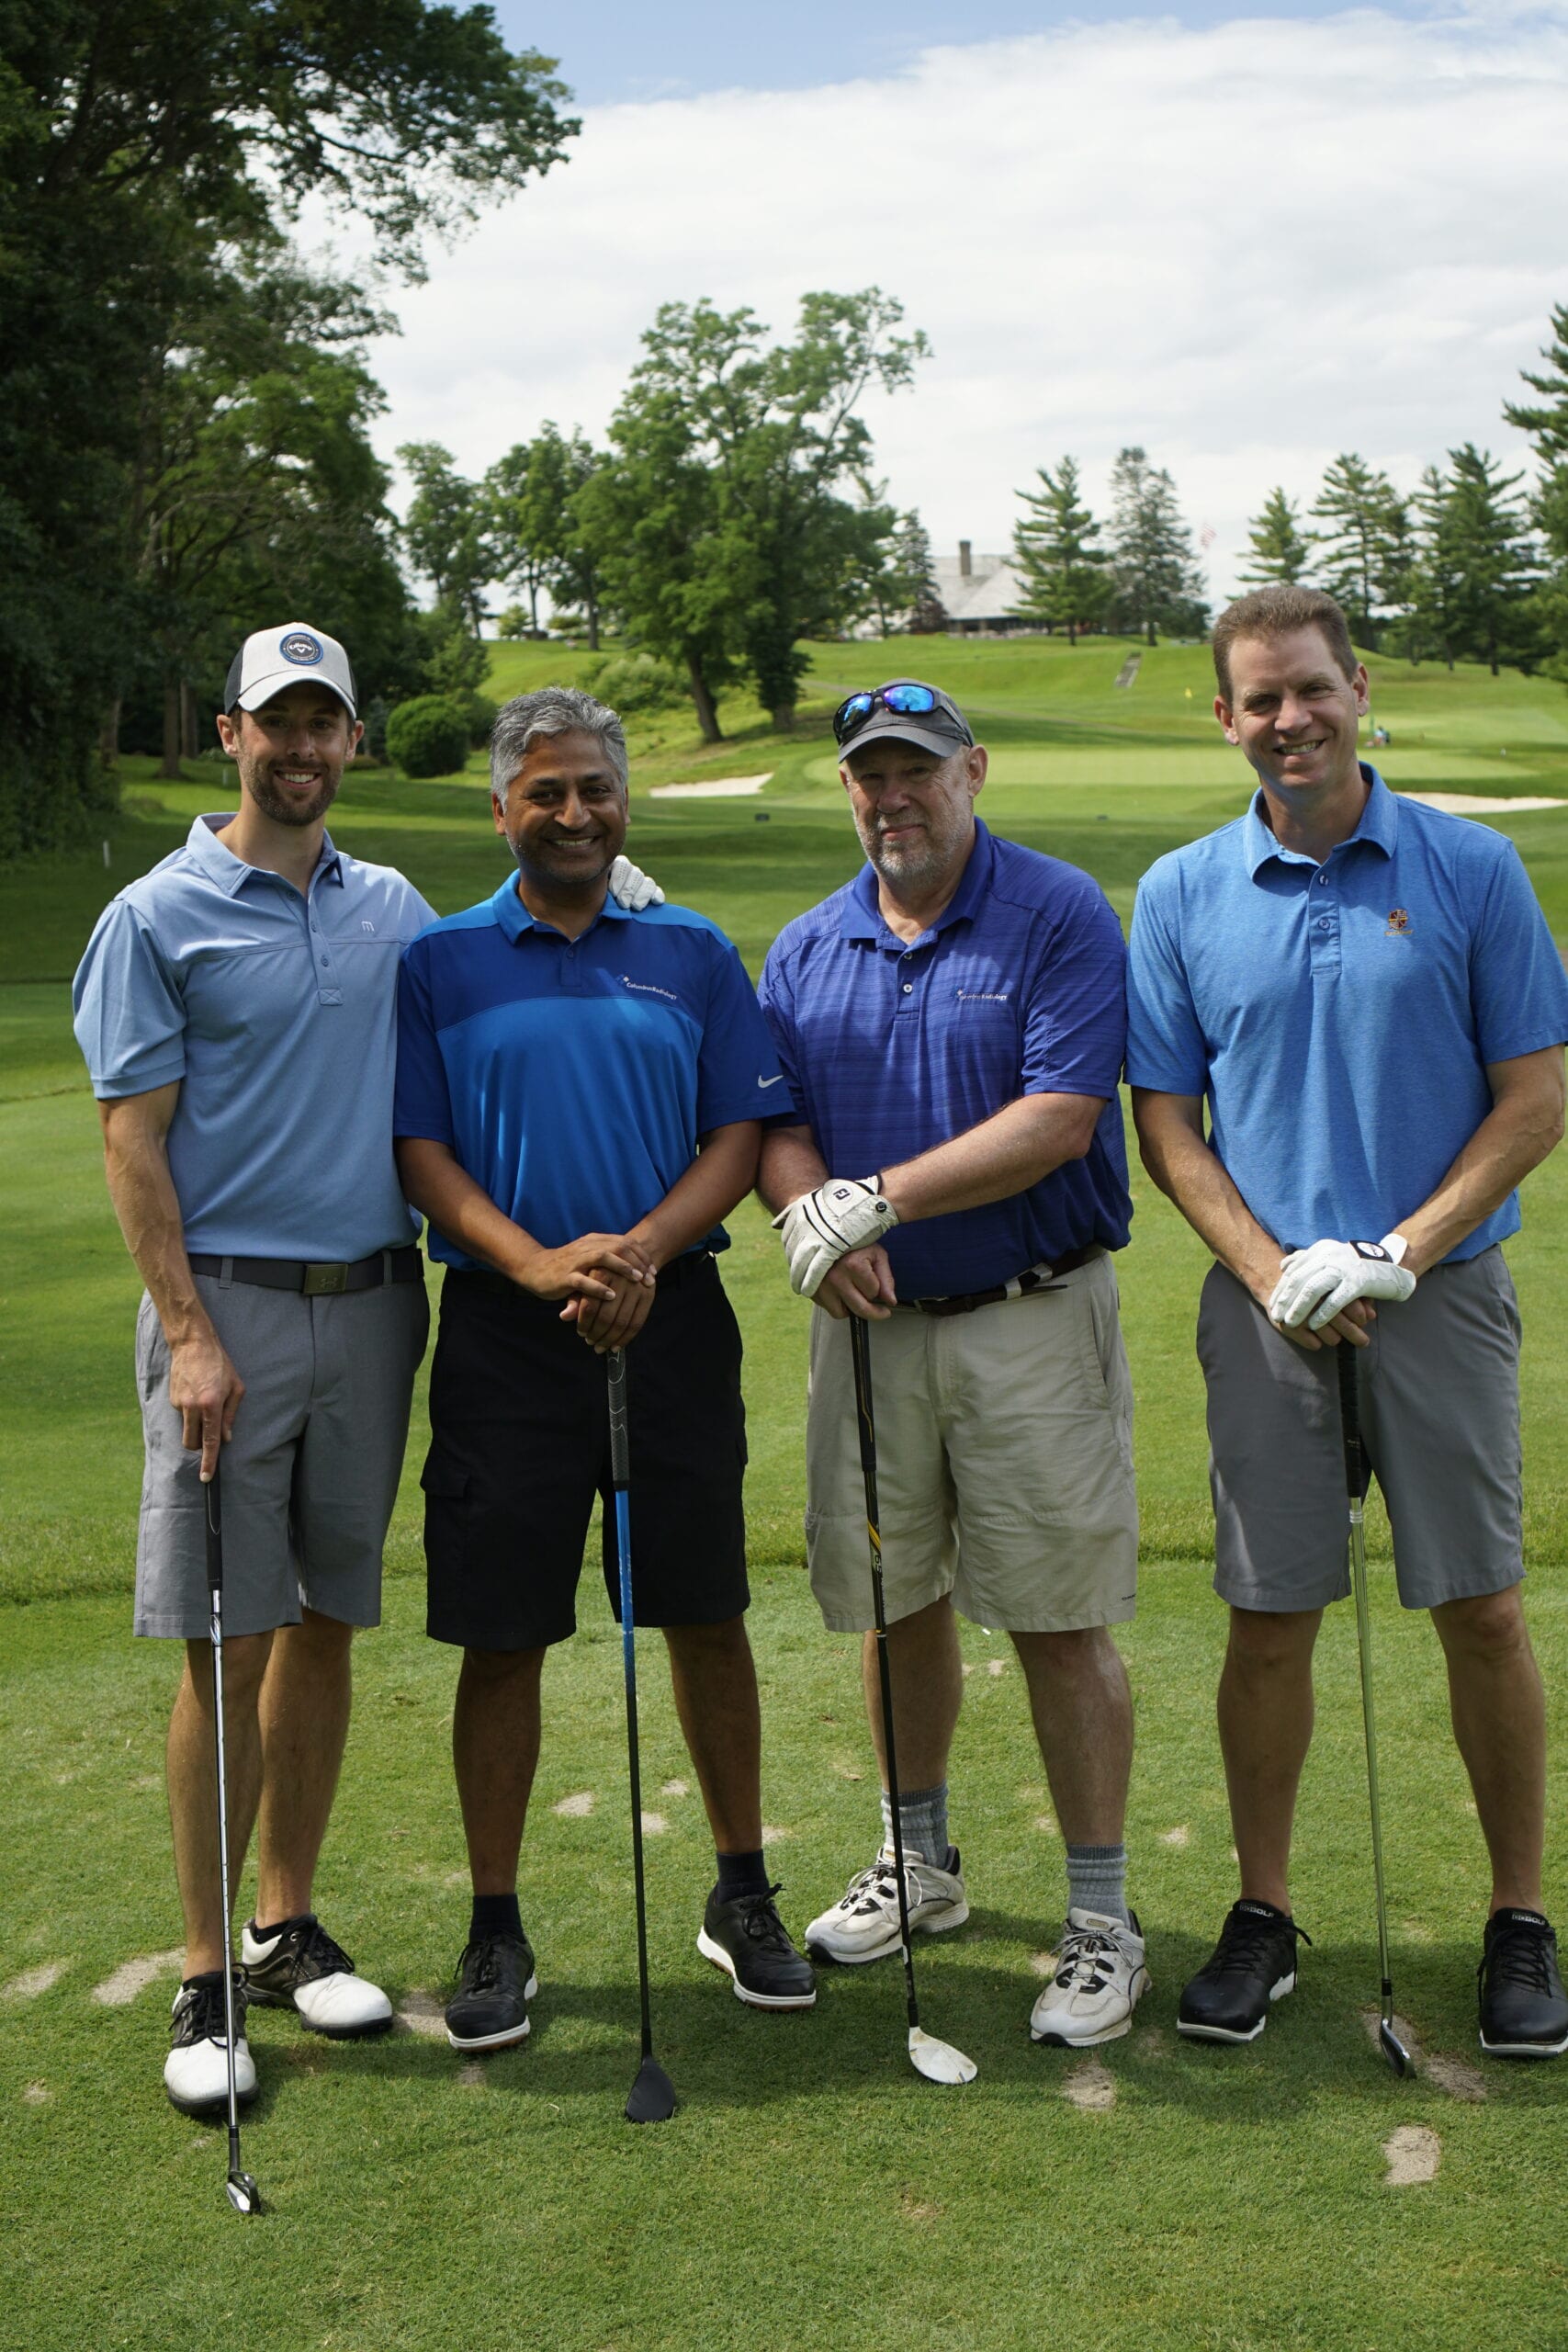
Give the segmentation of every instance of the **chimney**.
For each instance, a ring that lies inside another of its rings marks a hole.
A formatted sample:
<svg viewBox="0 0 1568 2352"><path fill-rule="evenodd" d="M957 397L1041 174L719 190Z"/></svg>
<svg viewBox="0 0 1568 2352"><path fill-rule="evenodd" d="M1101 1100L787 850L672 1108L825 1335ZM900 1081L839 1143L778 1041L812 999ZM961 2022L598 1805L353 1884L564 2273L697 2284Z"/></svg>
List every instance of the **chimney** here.
<svg viewBox="0 0 1568 2352"><path fill-rule="evenodd" d="M959 566L961 578L967 579L973 575L972 555L972 543L967 539L961 539L958 544L959 548Z"/></svg>

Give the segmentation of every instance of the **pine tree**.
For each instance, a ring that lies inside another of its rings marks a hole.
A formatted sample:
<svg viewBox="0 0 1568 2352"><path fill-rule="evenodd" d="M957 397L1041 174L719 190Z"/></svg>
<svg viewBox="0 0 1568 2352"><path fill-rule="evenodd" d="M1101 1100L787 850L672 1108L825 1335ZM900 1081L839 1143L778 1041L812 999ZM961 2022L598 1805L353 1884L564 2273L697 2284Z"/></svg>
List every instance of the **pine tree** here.
<svg viewBox="0 0 1568 2352"><path fill-rule="evenodd" d="M1524 382L1542 397L1534 403L1505 403L1505 420L1530 435L1541 469L1529 500L1529 514L1541 540L1542 571L1533 600L1534 613L1549 652L1548 666L1558 675L1568 679L1568 304L1559 304L1551 313L1551 341L1540 353L1546 367L1540 371L1521 371Z"/></svg>
<svg viewBox="0 0 1568 2352"><path fill-rule="evenodd" d="M1144 632L1152 648L1161 627L1172 634L1201 634L1207 624L1207 607L1201 596L1202 582L1190 531L1180 516L1175 487L1168 470L1152 468L1142 447L1133 446L1121 450L1112 471L1112 569L1115 607L1120 625L1134 632Z"/></svg>
<svg viewBox="0 0 1568 2352"><path fill-rule="evenodd" d="M1248 536L1252 557L1240 577L1247 586L1259 586L1274 582L1297 583L1303 580L1311 557L1311 541L1301 530L1299 510L1280 486L1269 493L1259 514L1249 522Z"/></svg>
<svg viewBox="0 0 1568 2352"><path fill-rule="evenodd" d="M1327 469L1312 512L1329 526L1314 535L1314 545L1323 551L1318 567L1326 585L1347 614L1354 638L1375 650L1378 642L1378 611L1394 600L1388 593L1403 541L1399 496L1386 475L1373 470L1357 453L1342 453Z"/></svg>
<svg viewBox="0 0 1568 2352"><path fill-rule="evenodd" d="M1538 570L1520 493L1523 473L1503 474L1500 462L1468 441L1449 453L1451 466L1447 502L1447 533L1461 586L1461 620L1463 650L1486 661L1495 676L1505 661L1529 669L1541 650L1529 609Z"/></svg>
<svg viewBox="0 0 1568 2352"><path fill-rule="evenodd" d="M1111 589L1105 552L1092 544L1101 528L1081 499L1077 460L1065 455L1055 475L1044 466L1037 469L1041 491L1016 493L1029 512L1014 529L1014 560L1027 585L1019 611L1043 619L1049 627L1066 625L1069 644L1076 644L1079 627L1095 625L1103 617Z"/></svg>

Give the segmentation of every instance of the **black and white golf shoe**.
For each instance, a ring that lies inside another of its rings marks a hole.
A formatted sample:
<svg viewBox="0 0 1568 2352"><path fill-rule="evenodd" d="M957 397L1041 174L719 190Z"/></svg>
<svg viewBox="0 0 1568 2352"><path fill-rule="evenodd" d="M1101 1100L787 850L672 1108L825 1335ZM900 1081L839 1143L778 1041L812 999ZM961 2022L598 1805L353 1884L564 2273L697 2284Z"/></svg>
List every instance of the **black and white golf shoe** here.
<svg viewBox="0 0 1568 2352"><path fill-rule="evenodd" d="M303 1914L286 1922L262 1940L253 1920L243 1930L242 1950L247 1996L254 2005L293 2009L306 2027L329 2038L351 2039L386 2031L392 2022L391 2002L380 1988L356 1973L351 1959L320 1924L314 1914Z"/></svg>
<svg viewBox="0 0 1568 2352"><path fill-rule="evenodd" d="M1213 1956L1187 1984L1179 2005L1178 2030L1184 2036L1235 2044L1252 2042L1263 2032L1273 2002L1293 1991L1296 1983L1297 1940L1312 1941L1289 1915L1264 1902L1245 1897L1231 1906Z"/></svg>
<svg viewBox="0 0 1568 2352"><path fill-rule="evenodd" d="M466 1947L459 1962L457 1986L444 2013L448 2042L453 2049L471 2052L497 2052L521 2043L531 2031L527 2005L538 1990L533 1951L526 1936L499 1931L475 1937Z"/></svg>
<svg viewBox="0 0 1568 2352"><path fill-rule="evenodd" d="M1568 1999L1557 1962L1555 1932L1541 1913L1504 1907L1488 1919L1478 1975L1480 2041L1489 2055L1521 2058L1552 2058L1568 2052Z"/></svg>
<svg viewBox="0 0 1568 2352"><path fill-rule="evenodd" d="M183 2113L203 2116L227 2105L227 2025L221 1970L197 1974L181 1984L173 2002L169 2053L164 2068L164 2086L171 2103ZM256 2097L257 2077L244 2033L245 1992L237 1973L234 1985L236 2103L246 2104Z"/></svg>
<svg viewBox="0 0 1568 2352"><path fill-rule="evenodd" d="M716 1888L710 1895L696 1946L700 1954L731 1975L735 1996L748 2005L776 2009L796 2009L813 2007L818 1994L811 1964L794 1947L773 1903L780 1887L776 1883L762 1893L720 1901Z"/></svg>

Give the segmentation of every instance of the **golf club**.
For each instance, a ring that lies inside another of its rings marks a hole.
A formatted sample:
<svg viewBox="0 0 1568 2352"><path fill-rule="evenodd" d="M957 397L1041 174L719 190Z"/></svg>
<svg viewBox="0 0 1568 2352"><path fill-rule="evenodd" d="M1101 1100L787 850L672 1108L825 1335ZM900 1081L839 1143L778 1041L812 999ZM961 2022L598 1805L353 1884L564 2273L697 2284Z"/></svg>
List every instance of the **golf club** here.
<svg viewBox="0 0 1568 2352"><path fill-rule="evenodd" d="M1367 1477L1361 1443L1357 1349L1342 1340L1337 1349L1340 1410L1348 1508L1350 1566L1356 1614L1370 1806L1381 1977L1380 2046L1392 2069L1399 2076L1415 2075L1415 2061L1395 2032L1381 1828L1381 1809L1376 1749L1363 1512Z"/></svg>
<svg viewBox="0 0 1568 2352"><path fill-rule="evenodd" d="M641 2023L641 2063L625 2108L626 2119L636 2124L670 2119L677 2099L670 2076L653 2057L649 1974L629 1515L629 1459L625 1351L612 1349L606 1355L611 1466L618 1567L629 1775Z"/></svg>
<svg viewBox="0 0 1568 2352"><path fill-rule="evenodd" d="M927 2034L920 2027L913 1960L901 1826L891 1679L886 1637L868 1323L852 1314L849 1318L869 1544L881 1703L908 2027L908 2053L915 2069L931 2082L963 2085L973 2080L978 2071L974 2061L951 2045Z"/></svg>
<svg viewBox="0 0 1568 2352"><path fill-rule="evenodd" d="M225 2017L228 2150L227 2195L236 2212L248 2215L263 2210L255 2179L242 2169L236 2086L236 2023L231 1943L222 1644L222 1600L223 1568L220 1484L220 1464L216 1464L205 1489L206 1545L213 1676L217 1787L217 1823L222 1929L222 1958Z"/></svg>

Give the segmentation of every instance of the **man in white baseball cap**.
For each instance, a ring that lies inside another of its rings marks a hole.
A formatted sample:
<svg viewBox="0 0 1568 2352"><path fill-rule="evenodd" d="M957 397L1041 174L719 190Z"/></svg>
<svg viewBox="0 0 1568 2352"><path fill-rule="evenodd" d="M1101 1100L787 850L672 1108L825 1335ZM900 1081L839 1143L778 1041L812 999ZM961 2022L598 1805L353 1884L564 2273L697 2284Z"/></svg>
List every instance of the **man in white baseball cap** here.
<svg viewBox="0 0 1568 2352"><path fill-rule="evenodd" d="M224 709L231 715L237 707L254 713L276 696L298 685L313 685L329 690L345 707L351 723L357 718L357 696L352 668L344 647L336 639L301 622L256 631L247 637L230 666L224 697Z"/></svg>

